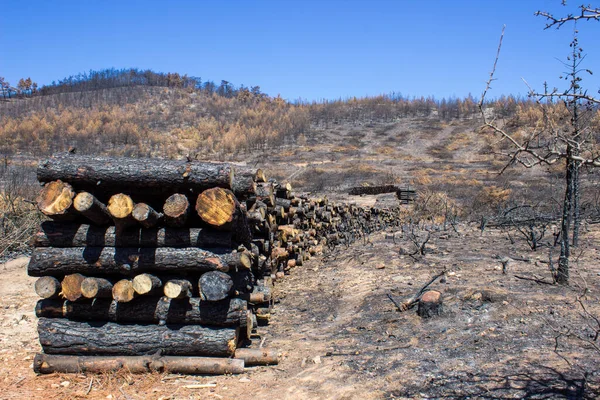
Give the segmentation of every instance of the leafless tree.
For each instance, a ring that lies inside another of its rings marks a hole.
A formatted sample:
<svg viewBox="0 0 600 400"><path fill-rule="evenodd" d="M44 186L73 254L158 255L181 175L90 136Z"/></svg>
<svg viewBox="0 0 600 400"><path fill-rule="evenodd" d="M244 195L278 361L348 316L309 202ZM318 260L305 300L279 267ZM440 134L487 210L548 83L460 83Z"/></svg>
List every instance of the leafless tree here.
<svg viewBox="0 0 600 400"><path fill-rule="evenodd" d="M591 95L581 86L582 74L592 72L582 67L584 55L578 39L578 32L575 26L570 55L564 65L568 68L563 78L569 83L565 90L554 89L549 91L546 84L544 92L537 92L530 88L530 96L535 99L542 112L542 117L536 129L532 129L523 136L510 131L501 126L485 109L485 98L491 87L500 53L504 32L503 28L494 64L478 107L483 119L482 131L497 135L499 146L504 146L504 150L497 153L509 158L503 170L512 165L519 164L527 168L564 163L565 169L565 189L562 209L560 235L560 253L556 275L556 281L561 284L569 284L569 268L570 246L577 245L579 230L579 197L580 193L579 176L582 167L600 167L600 147L597 139L598 135L586 121L586 111L596 111L600 99ZM538 11L536 15L547 18L546 30L552 27L559 28L569 22L575 23L579 20L600 20L600 9L589 6L579 6L580 14L569 14L564 17L556 17L548 12ZM568 116L566 124L551 116L551 112L561 108ZM571 225L573 225L573 236L571 241L570 234Z"/></svg>

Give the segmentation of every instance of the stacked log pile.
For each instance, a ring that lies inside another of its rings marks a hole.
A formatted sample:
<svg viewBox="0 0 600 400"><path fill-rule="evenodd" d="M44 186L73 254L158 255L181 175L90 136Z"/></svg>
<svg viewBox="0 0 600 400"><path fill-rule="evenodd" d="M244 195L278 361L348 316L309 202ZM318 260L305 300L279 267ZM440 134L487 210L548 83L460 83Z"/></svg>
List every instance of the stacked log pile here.
<svg viewBox="0 0 600 400"><path fill-rule="evenodd" d="M239 373L247 365L277 362L274 352L239 348L258 325L253 310L249 305L258 282L253 273L254 255L250 252L251 236L245 213L232 190L245 196L253 191L254 182L245 174L235 175L233 166L225 163L218 163L69 156L53 157L40 163L37 177L44 186L38 198L39 209L51 220L43 222L33 241L34 250L28 268L29 275L36 277L35 290L41 298L36 306L39 338L44 354L38 355L33 368L38 372L115 369L124 368L141 371L160 370L188 373ZM265 293L260 300L269 299L268 291L261 288Z"/></svg>
<svg viewBox="0 0 600 400"><path fill-rule="evenodd" d="M44 186L38 198L38 207L50 220L43 223L33 241L34 250L28 269L29 275L39 277L34 287L41 299L36 306L40 341L44 353L36 357L33 368L39 373L111 370L127 367L131 371L164 371L187 373L239 373L248 365L277 363L276 351L242 348L259 325L269 324L273 303L271 285L317 253L340 244L348 245L372 232L398 223L398 209L365 208L294 195L290 185L267 181L262 171L235 167L227 163L105 158L68 155L53 157L40 163L37 177Z"/></svg>

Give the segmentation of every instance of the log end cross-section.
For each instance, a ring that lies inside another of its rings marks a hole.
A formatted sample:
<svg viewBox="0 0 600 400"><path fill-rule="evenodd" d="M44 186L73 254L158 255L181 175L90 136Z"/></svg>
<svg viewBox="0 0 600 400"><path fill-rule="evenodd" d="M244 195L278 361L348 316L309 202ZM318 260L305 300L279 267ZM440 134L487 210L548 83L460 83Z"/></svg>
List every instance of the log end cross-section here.
<svg viewBox="0 0 600 400"><path fill-rule="evenodd" d="M196 205L196 211L202 220L209 225L217 228L226 226L232 223L232 222L236 216L237 207L237 201L233 193L228 190L220 188L214 188L203 191L198 197Z"/></svg>
<svg viewBox="0 0 600 400"><path fill-rule="evenodd" d="M64 216L66 215L71 207L75 193L72 187L67 183L57 180L46 184L37 197L37 203L38 207L43 214L52 218Z"/></svg>

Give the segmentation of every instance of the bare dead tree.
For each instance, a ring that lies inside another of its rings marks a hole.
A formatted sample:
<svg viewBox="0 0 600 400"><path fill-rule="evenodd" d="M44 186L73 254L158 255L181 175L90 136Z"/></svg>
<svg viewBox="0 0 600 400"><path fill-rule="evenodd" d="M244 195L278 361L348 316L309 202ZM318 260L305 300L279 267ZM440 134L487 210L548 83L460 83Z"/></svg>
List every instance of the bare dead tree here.
<svg viewBox="0 0 600 400"><path fill-rule="evenodd" d="M485 99L493 81L500 53L504 31L503 27L495 60L479 104L480 113L483 119L482 131L498 136L497 144L509 149L497 153L507 158L508 161L500 173L516 163L529 169L541 165L552 165L563 162L565 166L565 188L561 219L560 253L556 275L556 283L569 284L569 268L570 248L572 244L577 244L579 232L579 172L582 167L600 167L600 150L591 127L584 123L583 112L600 104L600 99L590 95L581 87L582 73L590 71L581 67L584 56L577 37L578 30L574 28L574 37L571 43L571 53L564 64L569 68L563 78L570 83L567 88L561 91L555 89L548 91L547 86L542 94L530 88L530 96L535 98L543 116L537 126L522 137L502 127L484 109ZM535 14L545 17L549 20L545 28L555 27L559 28L566 23L581 20L599 20L599 9L588 6L581 6L579 15L569 14L565 17L555 17L549 13L540 11ZM559 107L563 107L570 117L566 126L549 115ZM569 234L573 222L573 242Z"/></svg>

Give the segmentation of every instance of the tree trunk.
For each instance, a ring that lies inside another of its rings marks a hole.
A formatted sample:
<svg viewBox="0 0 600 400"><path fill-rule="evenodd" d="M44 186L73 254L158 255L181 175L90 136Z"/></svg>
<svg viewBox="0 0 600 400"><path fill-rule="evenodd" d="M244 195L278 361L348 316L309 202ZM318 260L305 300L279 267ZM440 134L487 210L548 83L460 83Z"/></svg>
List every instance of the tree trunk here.
<svg viewBox="0 0 600 400"><path fill-rule="evenodd" d="M112 196L109 200L107 209L113 220L116 228L116 232L120 232L129 227L137 225L137 221L133 218L132 213L135 205L130 196L120 193Z"/></svg>
<svg viewBox="0 0 600 400"><path fill-rule="evenodd" d="M261 349L237 348L234 357L237 359L243 359L246 366L269 365L277 365L279 361L279 355L277 351L271 349L259 348Z"/></svg>
<svg viewBox="0 0 600 400"><path fill-rule="evenodd" d="M200 298L205 301L219 301L227 298L231 293L233 286L233 280L228 274L218 271L212 271L203 274L199 280L199 290Z"/></svg>
<svg viewBox="0 0 600 400"><path fill-rule="evenodd" d="M236 247L232 239L232 234L228 232L218 231L207 228L177 228L129 229L117 234L114 226L102 227L69 223L58 223L51 221L46 221L41 224L40 230L32 239L32 246L37 247L130 247L143 248L170 247L231 248Z"/></svg>
<svg viewBox="0 0 600 400"><path fill-rule="evenodd" d="M46 184L39 194L36 200L39 210L45 215L53 219L61 221L71 220L75 218L71 208L75 194L73 188L67 183L57 180Z"/></svg>
<svg viewBox="0 0 600 400"><path fill-rule="evenodd" d="M75 301L82 297L81 284L85 278L82 274L76 273L64 276L61 285L62 290L61 293L64 298L71 301Z"/></svg>
<svg viewBox="0 0 600 400"><path fill-rule="evenodd" d="M150 325L122 325L114 323L82 322L72 321L65 319L54 319L40 318L38 325L39 340L43 350L47 354L80 355L138 355L153 354L159 352L163 355L200 356L220 356L227 357L232 356L236 348L238 340L238 328L209 328L196 325L174 325L170 326Z"/></svg>
<svg viewBox="0 0 600 400"><path fill-rule="evenodd" d="M163 208L165 222L168 226L173 227L183 227L187 221L189 212L190 205L188 200L186 196L182 194L174 194L165 201Z"/></svg>
<svg viewBox="0 0 600 400"><path fill-rule="evenodd" d="M251 261L247 253L223 253L217 254L197 248L151 248L77 247L75 248L35 248L28 266L28 275L33 276L57 276L79 272L89 275L113 275L122 274L130 276L152 271L177 272L195 272L200 273L216 270L225 271L250 269Z"/></svg>
<svg viewBox="0 0 600 400"><path fill-rule="evenodd" d="M133 288L133 284L131 280L127 279L122 279L115 283L112 289L112 297L116 302L121 303L126 303L131 301L135 298L136 294Z"/></svg>
<svg viewBox="0 0 600 400"><path fill-rule="evenodd" d="M68 156L55 156L40 162L37 171L37 177L40 182L47 182L59 179L83 189L87 187L106 192L117 192L122 191L141 194L147 193L153 195L160 193L170 193L189 190L199 193L203 190L214 187L231 188L235 171L230 164L222 163L196 162L152 159L99 157L67 155Z"/></svg>
<svg viewBox="0 0 600 400"><path fill-rule="evenodd" d="M573 247L578 247L579 240L580 220L581 219L580 212L580 189L581 191L580 182L580 167L579 163L574 161L573 164L573 230L572 243Z"/></svg>
<svg viewBox="0 0 600 400"><path fill-rule="evenodd" d="M96 225L106 225L111 224L112 220L106 206L98 200L89 192L81 192L74 198L73 207L81 214Z"/></svg>
<svg viewBox="0 0 600 400"><path fill-rule="evenodd" d="M152 228L163 218L163 214L156 211L146 203L137 203L132 212L132 216L142 227L147 228Z"/></svg>
<svg viewBox="0 0 600 400"><path fill-rule="evenodd" d="M254 180L254 174L241 174L237 172L233 183L232 190L235 195L238 199L243 200L256 195L256 184Z"/></svg>
<svg viewBox="0 0 600 400"><path fill-rule="evenodd" d="M84 279L81 283L81 292L84 297L92 299L93 298L112 298L112 293L113 285L108 279L89 277Z"/></svg>
<svg viewBox="0 0 600 400"><path fill-rule="evenodd" d="M89 300L73 302L55 299L38 300L35 310L37 317L52 318L67 318L73 320L149 324L173 324L234 327L246 327L248 310L246 301L239 299L229 299L218 302L208 302L202 301L198 298L172 299L165 297L139 297L127 303L120 303L106 299Z"/></svg>
<svg viewBox="0 0 600 400"><path fill-rule="evenodd" d="M207 357L148 356L73 356L36 354L33 365L34 372L42 374L59 373L84 373L103 374L112 373L122 370L128 373L165 373L189 375L211 375L240 374L244 372L244 359L238 359Z"/></svg>
<svg viewBox="0 0 600 400"><path fill-rule="evenodd" d="M196 204L196 210L199 217L208 225L218 230L231 231L236 241L241 244L249 245L252 239L252 237L245 214L242 210L240 204L232 192L228 190L220 188L213 188L204 191L198 196Z"/></svg>
<svg viewBox="0 0 600 400"><path fill-rule="evenodd" d="M159 292L163 285L161 280L157 277L153 275L149 274L141 274L134 277L132 282L133 284L133 288L137 294L141 295L145 295L154 294Z"/></svg>
<svg viewBox="0 0 600 400"><path fill-rule="evenodd" d="M36 280L34 287L35 287L35 291L38 296L43 299L48 299L57 298L61 290L61 284L59 280L53 277L48 276L44 276Z"/></svg>
<svg viewBox="0 0 600 400"><path fill-rule="evenodd" d="M569 238L572 208L573 192L573 162L567 159L566 174L566 181L565 194L563 202L563 208L561 225L560 255L556 275L556 282L560 284L567 285L569 284L569 269L570 247ZM570 149L567 154L571 154Z"/></svg>
<svg viewBox="0 0 600 400"><path fill-rule="evenodd" d="M171 299L179 299L192 297L192 284L188 280L180 279L173 279L166 282L163 289L165 296Z"/></svg>

